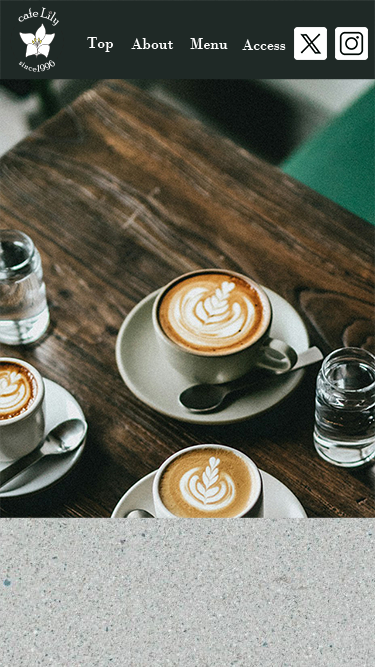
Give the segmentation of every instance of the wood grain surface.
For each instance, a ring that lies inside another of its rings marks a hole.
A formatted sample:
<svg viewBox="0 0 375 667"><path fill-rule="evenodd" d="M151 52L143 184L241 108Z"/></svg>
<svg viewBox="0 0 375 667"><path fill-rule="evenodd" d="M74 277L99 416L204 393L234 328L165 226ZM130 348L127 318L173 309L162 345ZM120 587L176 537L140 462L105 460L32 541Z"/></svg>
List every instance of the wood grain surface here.
<svg viewBox="0 0 375 667"><path fill-rule="evenodd" d="M166 457L181 448L200 442L221 442L246 451L260 467L280 479L297 495L311 517L374 517L374 466L354 472L327 464L316 455L312 440L316 368L310 368L296 393L271 412L240 425L222 426L188 425L163 416L142 404L122 382L115 361L115 338L126 315L143 297L182 273L199 268L218 267L244 272L283 296L298 310L308 329L312 344L318 344L325 354L334 348L351 345L374 349L373 302L373 227L227 140L123 82L110 80L87 92L3 157L1 164L1 194L2 226L28 232L41 252L52 320L48 335L38 344L24 349L0 345L0 355L17 355L35 365L45 376L63 385L78 399L89 421L89 437L82 459L69 476L42 493L21 499L2 499L2 516L109 517L120 496L136 481L159 466Z"/></svg>

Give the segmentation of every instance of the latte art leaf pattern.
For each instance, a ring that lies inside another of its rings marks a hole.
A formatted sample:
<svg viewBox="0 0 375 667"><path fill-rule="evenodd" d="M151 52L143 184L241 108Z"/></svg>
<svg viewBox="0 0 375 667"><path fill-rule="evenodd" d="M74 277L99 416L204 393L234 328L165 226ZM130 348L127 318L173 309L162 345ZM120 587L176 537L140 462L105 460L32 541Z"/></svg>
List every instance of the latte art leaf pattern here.
<svg viewBox="0 0 375 667"><path fill-rule="evenodd" d="M242 339L250 329L254 318L254 307L250 300L243 293L239 293L234 282L224 281L212 293L207 286L192 286L189 290L178 295L174 304L173 319L176 324L176 329L184 340L202 347L207 346L225 346L238 338Z"/></svg>
<svg viewBox="0 0 375 667"><path fill-rule="evenodd" d="M204 511L220 510L229 506L235 497L235 486L233 481L229 474L224 471L219 471L220 458L210 457L208 464L202 472L199 467L195 467L187 471L182 477L180 481L180 490L185 502L199 510Z"/></svg>
<svg viewBox="0 0 375 667"><path fill-rule="evenodd" d="M215 495L219 487L212 488L212 486L218 479L218 468L215 466L218 466L221 460L214 457L209 458L209 464L206 468L202 475L203 483L199 482L198 481L197 486L198 490L204 499L206 505L207 499Z"/></svg>
<svg viewBox="0 0 375 667"><path fill-rule="evenodd" d="M0 367L0 417L8 417L16 414L26 407L31 398L31 389L28 381L22 374L16 371L7 369L3 370Z"/></svg>
<svg viewBox="0 0 375 667"><path fill-rule="evenodd" d="M221 321L225 318L228 311L228 301L227 297L235 287L234 283L223 281L221 288L217 288L214 295L208 297L203 301L199 301L196 308L196 312L199 318L206 324L214 322Z"/></svg>
<svg viewBox="0 0 375 667"><path fill-rule="evenodd" d="M250 280L235 274L229 274L212 270L188 275L172 283L162 295L157 306L157 316L162 330L171 341L190 351L211 355L221 355L238 351L258 340L266 330L270 322L271 314L269 302L261 288Z"/></svg>

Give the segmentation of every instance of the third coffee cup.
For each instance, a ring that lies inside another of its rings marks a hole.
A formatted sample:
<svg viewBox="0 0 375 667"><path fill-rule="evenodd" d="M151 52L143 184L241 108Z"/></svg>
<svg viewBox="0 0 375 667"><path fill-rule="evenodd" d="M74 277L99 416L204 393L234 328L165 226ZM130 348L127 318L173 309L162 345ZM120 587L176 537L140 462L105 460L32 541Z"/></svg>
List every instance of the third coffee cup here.
<svg viewBox="0 0 375 667"><path fill-rule="evenodd" d="M189 447L179 451L167 459L157 471L153 485L153 495L156 518L164 518L182 517L187 518L237 518L246 516L263 517L263 495L261 475L255 463L243 453L228 446L216 444L203 444Z"/></svg>

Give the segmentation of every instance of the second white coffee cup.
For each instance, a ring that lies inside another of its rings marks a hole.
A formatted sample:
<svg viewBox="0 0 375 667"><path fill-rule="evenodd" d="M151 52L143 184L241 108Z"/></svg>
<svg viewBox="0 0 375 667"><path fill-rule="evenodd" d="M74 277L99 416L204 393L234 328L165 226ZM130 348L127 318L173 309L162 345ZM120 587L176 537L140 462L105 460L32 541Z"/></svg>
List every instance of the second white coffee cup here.
<svg viewBox="0 0 375 667"><path fill-rule="evenodd" d="M18 370L26 369L29 372L36 387L36 393L35 397L28 407L18 415L0 419L0 461L5 462L13 461L27 454L37 447L42 441L44 434L44 401L45 389L43 379L39 372L30 364L22 360L11 357L0 357L0 369L14 366L13 374ZM5 409L9 402L9 394L12 389L10 384L11 380L4 374L0 393L0 406L2 396Z"/></svg>

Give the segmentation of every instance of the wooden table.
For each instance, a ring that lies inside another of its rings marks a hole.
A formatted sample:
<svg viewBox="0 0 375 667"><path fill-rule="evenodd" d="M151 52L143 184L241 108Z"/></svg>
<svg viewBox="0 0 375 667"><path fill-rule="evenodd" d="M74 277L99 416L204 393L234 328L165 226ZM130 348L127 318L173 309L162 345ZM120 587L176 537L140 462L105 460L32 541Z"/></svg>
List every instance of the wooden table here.
<svg viewBox="0 0 375 667"><path fill-rule="evenodd" d="M196 122L187 119L124 82L109 81L89 91L9 152L1 161L2 213L5 226L28 232L41 252L53 323L47 338L32 348L0 347L0 355L15 354L33 363L47 377L68 388L79 401L89 421L89 436L83 457L72 473L48 491L21 499L4 499L1 504L2 516L108 517L122 494L140 478L158 467L169 454L191 444L210 441L230 444L248 453L262 469L277 477L297 495L310 517L374 517L375 467L352 471L328 465L315 454L312 438L316 368L310 368L296 392L272 412L239 425L221 426L188 425L163 416L142 404L122 382L115 361L115 339L123 319L143 297L181 273L199 268L220 267L248 274L286 298L301 314L312 340L326 353L342 345L373 346L373 227Z"/></svg>

